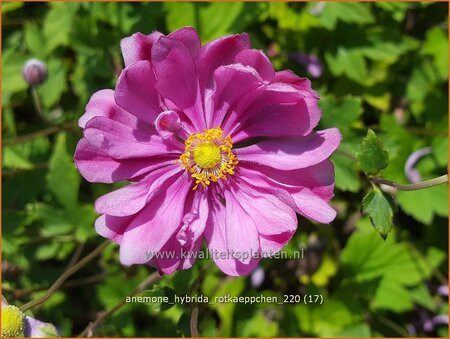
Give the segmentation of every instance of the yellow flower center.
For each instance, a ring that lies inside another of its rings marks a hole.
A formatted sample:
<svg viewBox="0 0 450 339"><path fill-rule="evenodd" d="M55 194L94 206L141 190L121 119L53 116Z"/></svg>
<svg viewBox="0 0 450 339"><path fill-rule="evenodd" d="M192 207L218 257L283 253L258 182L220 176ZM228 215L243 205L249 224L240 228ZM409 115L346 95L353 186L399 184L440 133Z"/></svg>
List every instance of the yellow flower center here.
<svg viewBox="0 0 450 339"><path fill-rule="evenodd" d="M22 312L17 307L12 305L2 307L1 322L1 331L2 337L22 337L24 329L24 316Z"/></svg>
<svg viewBox="0 0 450 339"><path fill-rule="evenodd" d="M196 184L193 189L195 190L200 183L204 188L212 182L216 182L222 179L226 179L226 174L234 174L234 168L238 161L237 157L232 151L232 141L230 136L223 138L223 132L220 128L206 129L204 133L191 134L185 142L185 151L180 157L180 163L188 172L192 173L191 177L196 180Z"/></svg>
<svg viewBox="0 0 450 339"><path fill-rule="evenodd" d="M199 166L206 169L214 168L216 166L221 162L222 157L220 147L215 144L211 142L204 142L195 147L193 151L193 155L195 163Z"/></svg>

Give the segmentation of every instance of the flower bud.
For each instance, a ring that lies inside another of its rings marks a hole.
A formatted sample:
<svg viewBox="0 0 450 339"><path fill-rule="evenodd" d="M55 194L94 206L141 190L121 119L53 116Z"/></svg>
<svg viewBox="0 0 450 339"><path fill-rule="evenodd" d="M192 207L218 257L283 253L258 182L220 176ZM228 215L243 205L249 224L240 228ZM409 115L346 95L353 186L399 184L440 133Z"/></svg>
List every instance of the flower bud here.
<svg viewBox="0 0 450 339"><path fill-rule="evenodd" d="M26 82L31 86L36 86L44 83L47 77L47 68L45 63L37 59L33 58L28 60L24 65L22 71L23 76Z"/></svg>

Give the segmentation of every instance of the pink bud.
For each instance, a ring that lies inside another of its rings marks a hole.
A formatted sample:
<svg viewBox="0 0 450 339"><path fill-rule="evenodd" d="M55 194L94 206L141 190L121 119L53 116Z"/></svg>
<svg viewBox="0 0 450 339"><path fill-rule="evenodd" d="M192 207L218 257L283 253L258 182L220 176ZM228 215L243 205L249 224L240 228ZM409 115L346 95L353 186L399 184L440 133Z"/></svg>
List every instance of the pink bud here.
<svg viewBox="0 0 450 339"><path fill-rule="evenodd" d="M24 65L22 71L23 76L26 82L31 86L36 86L42 84L46 80L47 76L47 68L44 62L34 58L28 60Z"/></svg>

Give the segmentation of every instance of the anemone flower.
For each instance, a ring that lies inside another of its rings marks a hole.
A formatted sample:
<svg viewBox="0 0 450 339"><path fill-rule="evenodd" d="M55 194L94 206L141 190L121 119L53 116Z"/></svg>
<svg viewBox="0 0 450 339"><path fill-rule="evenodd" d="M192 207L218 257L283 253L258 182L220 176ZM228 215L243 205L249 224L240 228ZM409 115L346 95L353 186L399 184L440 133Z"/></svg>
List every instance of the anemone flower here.
<svg viewBox="0 0 450 339"><path fill-rule="evenodd" d="M127 180L133 183L99 198L95 203L96 211L101 215L94 224L98 233L120 245L120 260L123 265L150 264L165 274L192 267L204 240L215 263L228 275L243 275L251 272L262 257L278 252L290 240L297 228L297 213L318 222L330 223L337 213L327 204L333 195L334 169L329 157L342 140L339 130L334 128L313 132L322 114L318 106L319 96L313 91L309 80L297 76L288 70L276 72L264 52L251 48L248 34L225 36L202 45L195 29L186 26L166 36L157 31L149 35L137 33L122 40L121 47L125 65L114 90L101 90L92 96L78 124L85 132L75 151L74 160L81 174L90 182L110 183Z"/></svg>

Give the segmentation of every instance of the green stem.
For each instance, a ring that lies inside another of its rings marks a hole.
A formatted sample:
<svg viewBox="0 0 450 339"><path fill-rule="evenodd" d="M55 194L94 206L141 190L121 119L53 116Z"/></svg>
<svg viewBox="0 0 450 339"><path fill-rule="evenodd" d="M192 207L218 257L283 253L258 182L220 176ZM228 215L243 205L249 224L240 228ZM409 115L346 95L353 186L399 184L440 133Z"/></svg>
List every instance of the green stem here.
<svg viewBox="0 0 450 339"><path fill-rule="evenodd" d="M399 184L395 182L378 177L371 178L371 182L377 184L382 184L390 186L403 191L411 191L416 190L423 189L435 186L448 182L448 174L439 177L428 180L425 181L407 185Z"/></svg>
<svg viewBox="0 0 450 339"><path fill-rule="evenodd" d="M52 124L52 122L47 115L43 112L40 100L39 95L35 87L31 87L31 91L33 102L33 104L37 113L41 119L45 122L49 124Z"/></svg>
<svg viewBox="0 0 450 339"><path fill-rule="evenodd" d="M46 294L41 297L31 301L25 304L20 308L22 312L24 312L47 301L61 286L68 278L91 261L98 255L102 252L105 247L109 245L110 241L106 240L89 254L78 262L67 269L53 284L47 291Z"/></svg>

